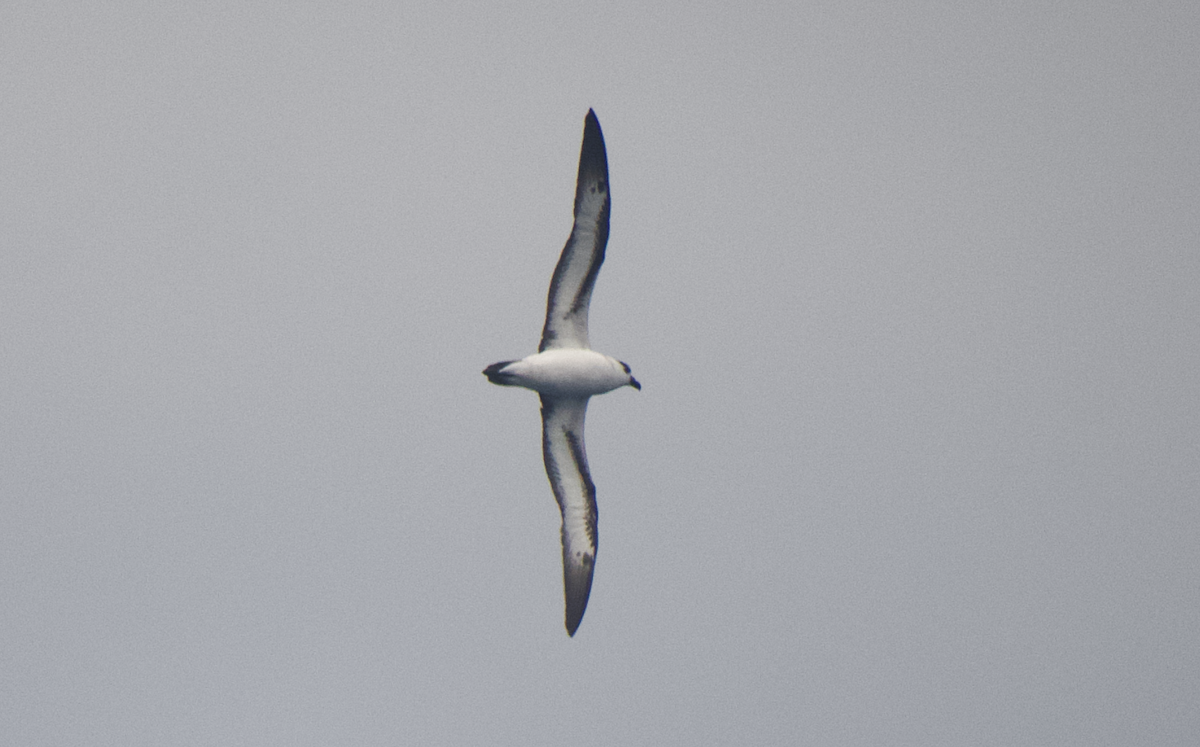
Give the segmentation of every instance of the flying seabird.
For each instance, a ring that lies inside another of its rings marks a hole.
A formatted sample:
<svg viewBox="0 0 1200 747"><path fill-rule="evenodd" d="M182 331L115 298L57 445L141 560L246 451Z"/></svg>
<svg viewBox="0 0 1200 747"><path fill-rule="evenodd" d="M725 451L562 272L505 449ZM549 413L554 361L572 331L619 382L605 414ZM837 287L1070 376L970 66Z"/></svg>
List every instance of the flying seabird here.
<svg viewBox="0 0 1200 747"><path fill-rule="evenodd" d="M549 288L545 322L538 352L520 360L497 362L482 371L493 384L528 388L540 393L543 428L542 446L546 472L561 511L565 599L565 628L573 637L584 615L590 592L597 549L597 509L595 487L589 471L584 442L584 421L589 398L627 385L641 389L628 364L590 349L588 335L588 311L592 292L604 257L609 231L610 201L606 152L601 128L594 111L589 110L585 120L574 206L574 225L555 269Z"/></svg>

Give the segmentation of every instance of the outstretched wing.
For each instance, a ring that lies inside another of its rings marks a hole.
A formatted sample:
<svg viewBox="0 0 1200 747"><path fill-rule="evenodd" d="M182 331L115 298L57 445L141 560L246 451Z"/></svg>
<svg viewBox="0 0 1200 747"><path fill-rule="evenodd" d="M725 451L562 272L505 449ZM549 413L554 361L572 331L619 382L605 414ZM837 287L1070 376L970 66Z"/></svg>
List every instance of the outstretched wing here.
<svg viewBox="0 0 1200 747"><path fill-rule="evenodd" d="M597 546L597 523L598 515L594 484L589 472L584 443L584 423L588 399L551 398L541 394L543 429L543 453L547 475L562 514L562 536L565 600L565 623L569 635L574 636L584 614L591 589Z"/></svg>
<svg viewBox="0 0 1200 747"><path fill-rule="evenodd" d="M606 152L601 128L593 111L589 110L585 123L579 166L574 207L574 226L553 273L548 295L547 312L539 352L554 348L588 348L588 310L594 285L604 258L609 231L610 201Z"/></svg>

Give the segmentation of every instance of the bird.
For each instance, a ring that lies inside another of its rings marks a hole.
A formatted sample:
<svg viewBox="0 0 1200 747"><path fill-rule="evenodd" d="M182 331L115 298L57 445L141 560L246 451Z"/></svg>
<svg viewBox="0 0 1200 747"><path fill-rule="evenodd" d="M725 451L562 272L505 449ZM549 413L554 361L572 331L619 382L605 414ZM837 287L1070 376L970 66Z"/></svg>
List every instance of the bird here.
<svg viewBox="0 0 1200 747"><path fill-rule="evenodd" d="M611 203L606 150L602 130L593 109L589 109L584 125L574 204L574 224L554 270L548 293L546 315L538 352L522 359L496 362L482 372L493 385L524 387L540 394L542 425L542 448L546 473L560 509L566 630L573 638L584 616L591 590L598 543L596 490L588 465L584 437L585 414L590 397L626 386L642 390L627 363L589 348L588 315L591 298L608 240Z"/></svg>

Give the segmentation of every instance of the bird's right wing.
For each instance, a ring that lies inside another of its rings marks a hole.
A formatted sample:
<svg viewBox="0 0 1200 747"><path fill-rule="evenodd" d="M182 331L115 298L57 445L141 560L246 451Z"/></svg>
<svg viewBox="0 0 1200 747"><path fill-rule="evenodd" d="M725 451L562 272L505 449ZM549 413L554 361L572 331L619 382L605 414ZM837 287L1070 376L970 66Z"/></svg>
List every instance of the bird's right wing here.
<svg viewBox="0 0 1200 747"><path fill-rule="evenodd" d="M602 131L593 110L589 110L586 118L581 150L574 207L574 222L572 232L561 254L553 275L548 294L547 312L539 352L554 348L588 348L588 313L591 296L599 270L604 260L609 231L610 201L606 152Z"/></svg>

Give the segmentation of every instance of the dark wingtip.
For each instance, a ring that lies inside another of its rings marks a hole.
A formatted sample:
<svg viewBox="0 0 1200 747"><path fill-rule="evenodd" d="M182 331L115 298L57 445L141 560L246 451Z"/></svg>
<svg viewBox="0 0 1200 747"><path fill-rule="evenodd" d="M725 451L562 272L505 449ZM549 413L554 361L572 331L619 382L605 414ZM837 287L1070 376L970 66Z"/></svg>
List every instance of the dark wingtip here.
<svg viewBox="0 0 1200 747"><path fill-rule="evenodd" d="M565 619L565 626L569 636L573 637L580 626L587 604L587 599L584 598L581 605L573 607L570 600L568 601Z"/></svg>
<svg viewBox="0 0 1200 747"><path fill-rule="evenodd" d="M586 610L590 594L594 570L594 558L590 556L584 556L581 563L571 566L564 566L565 612L565 626L569 636L573 637L579 626Z"/></svg>
<svg viewBox="0 0 1200 747"><path fill-rule="evenodd" d="M586 175L595 174L606 178L607 172L607 164L606 149L602 132L598 119L593 110L589 109L585 122L580 159L580 175Z"/></svg>
<svg viewBox="0 0 1200 747"><path fill-rule="evenodd" d="M629 385L640 391L642 388L641 384L635 379L631 375Z"/></svg>

